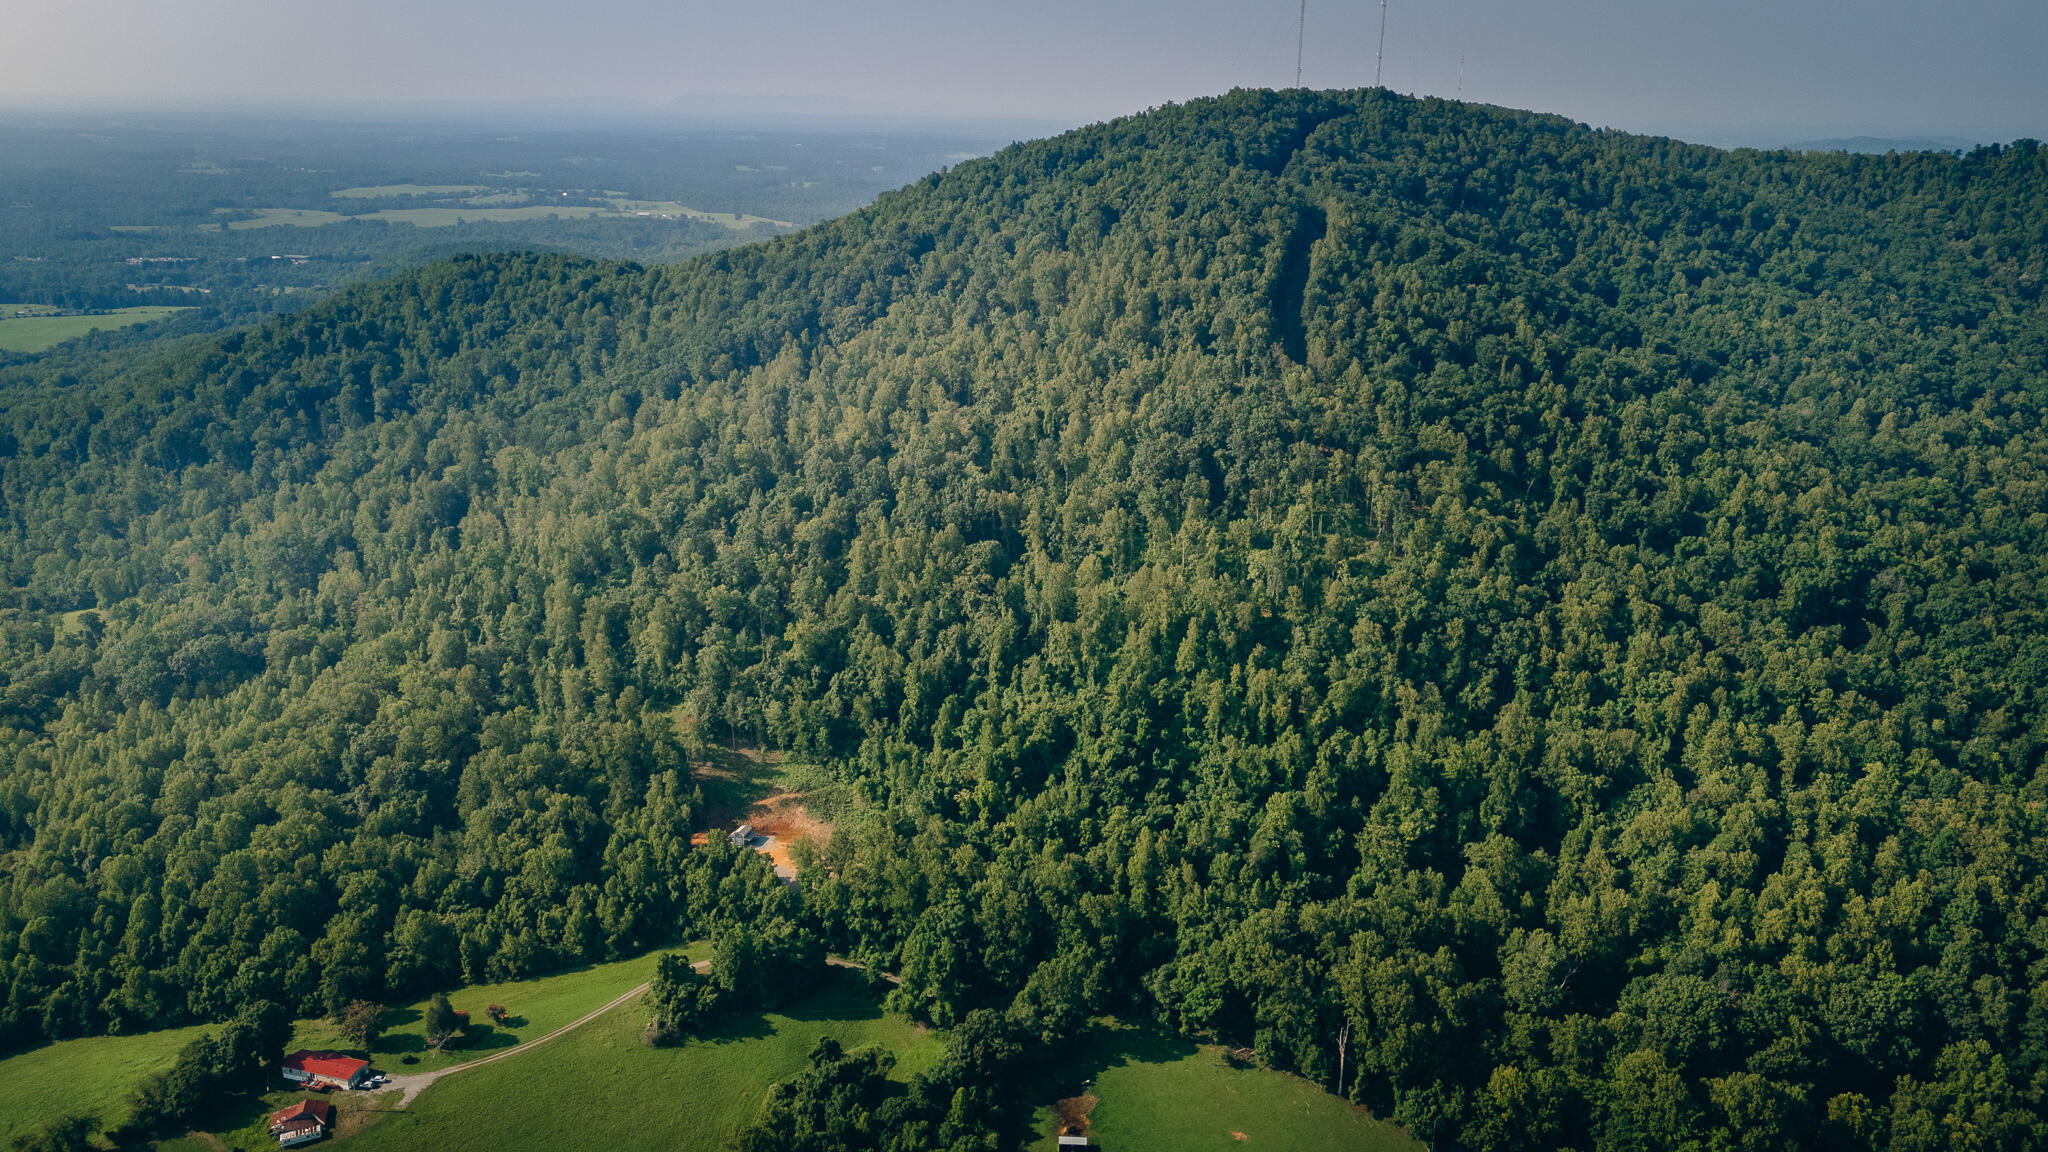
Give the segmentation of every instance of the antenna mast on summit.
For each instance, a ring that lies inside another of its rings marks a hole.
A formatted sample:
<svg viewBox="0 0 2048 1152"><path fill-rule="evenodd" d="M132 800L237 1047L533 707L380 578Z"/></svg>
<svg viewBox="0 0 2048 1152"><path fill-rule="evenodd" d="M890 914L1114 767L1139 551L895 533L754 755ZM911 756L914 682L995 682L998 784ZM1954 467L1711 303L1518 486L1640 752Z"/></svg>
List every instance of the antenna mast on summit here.
<svg viewBox="0 0 2048 1152"><path fill-rule="evenodd" d="M1303 46L1305 41L1305 22L1306 0L1301 0L1298 28L1297 55L1297 64L1295 82L1295 87L1300 89L1302 81Z"/></svg>
<svg viewBox="0 0 2048 1152"><path fill-rule="evenodd" d="M1376 54L1375 77L1375 88L1383 87L1381 79L1382 74L1387 15L1387 0L1381 0L1381 22L1380 26L1378 50Z"/></svg>

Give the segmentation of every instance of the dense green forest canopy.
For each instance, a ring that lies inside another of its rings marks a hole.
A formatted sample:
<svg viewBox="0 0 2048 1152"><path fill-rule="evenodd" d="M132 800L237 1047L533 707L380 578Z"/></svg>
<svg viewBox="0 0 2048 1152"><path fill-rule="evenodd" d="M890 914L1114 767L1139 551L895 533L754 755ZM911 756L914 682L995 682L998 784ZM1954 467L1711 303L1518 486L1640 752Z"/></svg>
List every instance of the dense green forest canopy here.
<svg viewBox="0 0 2048 1152"><path fill-rule="evenodd" d="M2039 1147L2048 1059L2048 311L2048 158L2030 142L1957 156L1727 152L1447 101L1297 91L1235 93L1005 149L796 235L660 269L511 255L455 259L244 333L4 371L1 424L0 1026L8 1042L219 1017L261 998L307 1011L616 955L760 916L901 975L904 1006L940 1026L992 1006L1054 1038L1083 1012L1144 1013L1254 1049L1451 1147ZM720 837L695 850L694 752L726 742L762 743L835 768L864 801L790 891Z"/></svg>

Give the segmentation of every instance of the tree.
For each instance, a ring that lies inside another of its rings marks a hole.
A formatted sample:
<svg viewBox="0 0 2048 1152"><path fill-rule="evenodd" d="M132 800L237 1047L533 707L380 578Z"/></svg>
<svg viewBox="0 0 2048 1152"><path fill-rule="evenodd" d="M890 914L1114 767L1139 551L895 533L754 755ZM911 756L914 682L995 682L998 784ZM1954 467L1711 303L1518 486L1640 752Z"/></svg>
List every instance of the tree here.
<svg viewBox="0 0 2048 1152"><path fill-rule="evenodd" d="M95 1152L98 1146L94 1138L100 1127L98 1119L88 1114L68 1114L51 1120L38 1129L15 1138L10 1144L14 1152Z"/></svg>
<svg viewBox="0 0 2048 1152"><path fill-rule="evenodd" d="M671 953L660 957L646 998L651 1017L645 1036L647 1042L659 1045L675 1043L685 1034L716 1015L721 1005L721 993L704 974L699 972L684 953Z"/></svg>
<svg viewBox="0 0 2048 1152"><path fill-rule="evenodd" d="M786 915L769 915L749 921L733 920L716 933L709 981L719 994L718 1006L725 1011L743 1011L785 1003L812 987L824 970L825 952L816 932L808 923Z"/></svg>
<svg viewBox="0 0 2048 1152"><path fill-rule="evenodd" d="M265 1087L264 1069L279 1059L293 1029L289 1011L270 1001L259 1001L245 1007L218 1032L202 1034L182 1048L170 1067L141 1080L129 1094L129 1118L118 1136L162 1133L188 1125L237 1096L260 1091Z"/></svg>
<svg viewBox="0 0 2048 1152"><path fill-rule="evenodd" d="M1603 1106L1596 1146L1604 1152L1622 1152L1627 1149L1692 1152L1701 1147L1696 1140L1700 1109L1690 1095L1683 1079L1654 1052L1633 1052L1619 1061L1612 1077L1603 1087Z"/></svg>
<svg viewBox="0 0 2048 1152"><path fill-rule="evenodd" d="M451 1005L445 993L436 991L431 997L422 1021L428 1044L439 1049L460 1029L461 1017Z"/></svg>
<svg viewBox="0 0 2048 1152"><path fill-rule="evenodd" d="M349 1002L335 1022L340 1033L356 1048L367 1050L373 1047L381 1035L383 1006L373 1001L359 999Z"/></svg>
<svg viewBox="0 0 2048 1152"><path fill-rule="evenodd" d="M859 1152L877 1147L879 1138L873 1116L888 1094L887 1072L894 1064L893 1056L875 1047L847 1054L835 1040L823 1037L810 1053L810 1066L789 1081L772 1086L759 1115L735 1140L737 1152Z"/></svg>

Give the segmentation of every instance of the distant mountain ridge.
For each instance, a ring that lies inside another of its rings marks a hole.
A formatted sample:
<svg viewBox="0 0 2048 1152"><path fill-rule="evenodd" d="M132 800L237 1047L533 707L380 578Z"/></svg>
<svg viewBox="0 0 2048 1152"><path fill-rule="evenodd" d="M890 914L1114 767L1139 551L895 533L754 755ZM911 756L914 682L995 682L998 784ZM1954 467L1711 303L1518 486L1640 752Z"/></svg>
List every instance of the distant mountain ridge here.
<svg viewBox="0 0 2048 1152"><path fill-rule="evenodd" d="M827 949L900 975L895 1007L972 1040L994 1074L862 1139L988 1147L1000 1089L1100 1014L1146 1014L1298 1072L1448 1148L1940 1147L1964 1121L1985 1148L2040 1146L2048 1055L2048 409L2048 160L2036 146L1877 156L1717 150L1520 112L1374 92L1239 91L1006 148L808 230L668 268L516 255L464 256L249 331L116 358L57 360L0 374L0 1033L6 1043L223 1016L260 997L314 1012L727 934L774 956ZM831 770L852 798L794 889L720 835L693 849L710 745L764 744Z"/></svg>
<svg viewBox="0 0 2048 1152"><path fill-rule="evenodd" d="M1893 152L1953 152L1966 151L1978 146L1978 142L1958 137L1918 137L1896 138L1863 136L1802 141L1788 146L1793 151L1844 152L1863 154L1883 154Z"/></svg>

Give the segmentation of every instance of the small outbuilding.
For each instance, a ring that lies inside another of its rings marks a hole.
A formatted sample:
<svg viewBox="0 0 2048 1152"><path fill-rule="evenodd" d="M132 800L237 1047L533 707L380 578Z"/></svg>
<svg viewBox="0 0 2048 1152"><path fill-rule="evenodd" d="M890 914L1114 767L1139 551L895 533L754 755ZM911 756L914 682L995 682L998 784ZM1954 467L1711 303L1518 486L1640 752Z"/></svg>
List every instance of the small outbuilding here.
<svg viewBox="0 0 2048 1152"><path fill-rule="evenodd" d="M301 1050L288 1055L282 1063L282 1075L287 1081L318 1089L337 1088L349 1091L365 1087L370 1074L369 1062L332 1052Z"/></svg>
<svg viewBox="0 0 2048 1152"><path fill-rule="evenodd" d="M755 838L755 831L750 823L742 823L729 836L729 844L738 847L749 847L753 845Z"/></svg>

